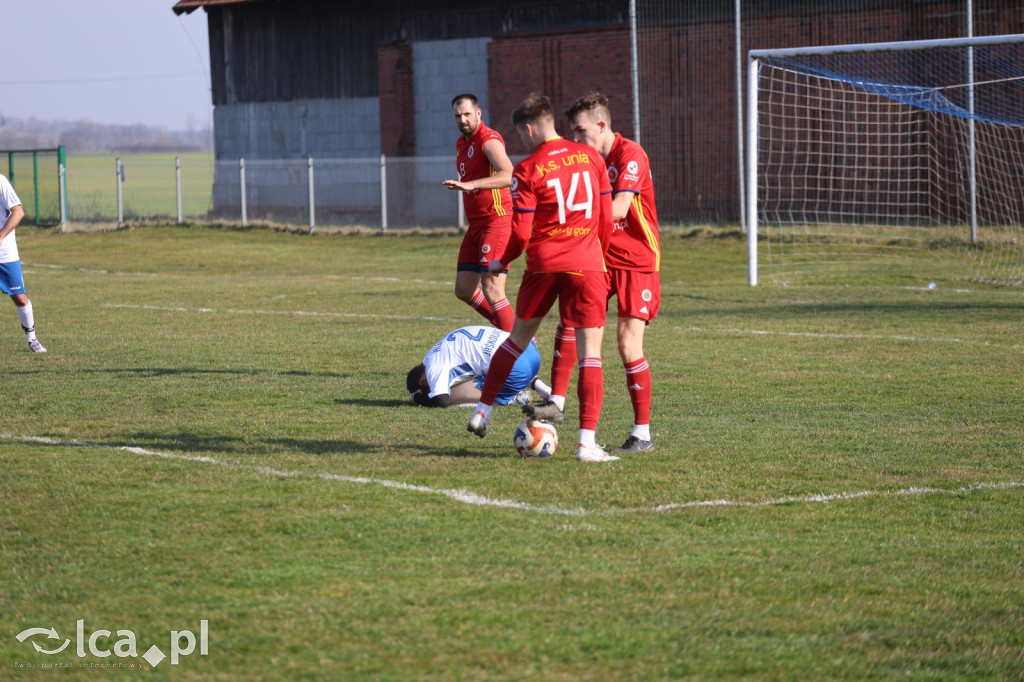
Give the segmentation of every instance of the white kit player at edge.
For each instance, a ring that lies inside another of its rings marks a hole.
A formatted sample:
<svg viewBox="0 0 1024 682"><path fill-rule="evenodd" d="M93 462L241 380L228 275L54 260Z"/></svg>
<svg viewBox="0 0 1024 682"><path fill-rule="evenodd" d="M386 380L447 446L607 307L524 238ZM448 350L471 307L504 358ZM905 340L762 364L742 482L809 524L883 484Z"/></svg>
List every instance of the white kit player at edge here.
<svg viewBox="0 0 1024 682"><path fill-rule="evenodd" d="M10 296L16 308L30 351L37 353L46 353L46 349L38 340L35 333L35 325L32 304L26 292L16 240L15 230L25 215L21 202L7 177L0 175L0 291Z"/></svg>

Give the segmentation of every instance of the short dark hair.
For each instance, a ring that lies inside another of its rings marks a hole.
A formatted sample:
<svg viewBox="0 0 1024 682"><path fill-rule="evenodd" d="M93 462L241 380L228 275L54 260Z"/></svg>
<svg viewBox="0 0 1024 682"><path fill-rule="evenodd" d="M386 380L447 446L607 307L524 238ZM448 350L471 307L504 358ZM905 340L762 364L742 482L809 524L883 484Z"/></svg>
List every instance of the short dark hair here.
<svg viewBox="0 0 1024 682"><path fill-rule="evenodd" d="M554 116L553 109L549 98L542 94L538 93L532 93L512 112L512 123L516 128L529 123L534 123L540 119L549 117L553 120Z"/></svg>
<svg viewBox="0 0 1024 682"><path fill-rule="evenodd" d="M425 365L420 363L408 372L406 381L407 383L407 391L411 394L421 389L419 382L422 377L425 376Z"/></svg>
<svg viewBox="0 0 1024 682"><path fill-rule="evenodd" d="M569 107L565 111L565 115L567 119L571 124L580 113L584 111L591 111L597 109L602 109L599 113L603 114L608 123L610 124L610 112L608 99L605 95L598 91L592 91L587 93L578 99Z"/></svg>
<svg viewBox="0 0 1024 682"><path fill-rule="evenodd" d="M473 105L479 107L478 98L474 94L468 93L464 93L457 95L452 99L451 106L454 108L459 102L463 100L467 100L471 101Z"/></svg>

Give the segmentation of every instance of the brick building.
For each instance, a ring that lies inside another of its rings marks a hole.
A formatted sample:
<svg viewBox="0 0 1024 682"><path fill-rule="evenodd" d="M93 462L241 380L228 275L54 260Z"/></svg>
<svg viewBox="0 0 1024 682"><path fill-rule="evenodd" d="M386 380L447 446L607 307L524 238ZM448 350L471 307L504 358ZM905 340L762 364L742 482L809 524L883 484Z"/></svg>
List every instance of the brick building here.
<svg viewBox="0 0 1024 682"><path fill-rule="evenodd" d="M178 14L202 8L208 15L214 111L215 154L218 160L272 158L438 157L452 154L456 132L448 105L453 94L470 90L480 97L486 121L505 135L511 154L523 152L509 122L510 111L531 91L545 92L560 109L586 90L601 89L613 102L613 127L627 136L634 136L629 0L510 0L504 3L481 0L470 6L450 0L387 0L375 3L340 3L329 0L181 0L172 7ZM735 0L636 0L640 131L656 176L660 215L664 221L739 221ZM961 0L749 0L742 2L741 49L955 37L965 35L965 3ZM1024 6L1016 0L975 0L976 35L1024 32Z"/></svg>

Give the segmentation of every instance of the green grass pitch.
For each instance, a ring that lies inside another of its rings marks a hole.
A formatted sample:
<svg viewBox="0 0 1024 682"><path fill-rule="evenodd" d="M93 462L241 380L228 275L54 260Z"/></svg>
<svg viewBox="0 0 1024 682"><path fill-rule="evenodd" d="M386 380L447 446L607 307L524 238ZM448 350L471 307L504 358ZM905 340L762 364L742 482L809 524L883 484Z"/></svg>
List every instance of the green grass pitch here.
<svg viewBox="0 0 1024 682"><path fill-rule="evenodd" d="M745 246L737 239L675 229L663 233L663 305L645 343L654 378L653 453L585 466L571 457L577 411L571 394L559 452L547 461L515 458L510 441L520 413L497 407L487 439L465 432L466 409L426 410L408 405L403 376L443 332L479 320L453 294L456 236L329 236L188 227L146 227L128 231L68 234L19 228L19 246L46 356L29 354L12 307L4 314L0 384L0 678L35 680L44 666L97 670L93 679L367 680L1019 679L1024 666L1024 473L1022 292L894 270L825 286L745 286ZM614 448L628 435L631 414L611 323L604 338L606 397L597 439ZM207 648L153 666L140 657L153 645L167 656L204 622ZM138 656L98 656L76 634L77 622L96 650L114 652L131 631ZM546 373L555 321L548 318L539 336ZM523 265L516 263L508 286L513 299ZM32 628L56 629L58 638L26 634Z"/></svg>

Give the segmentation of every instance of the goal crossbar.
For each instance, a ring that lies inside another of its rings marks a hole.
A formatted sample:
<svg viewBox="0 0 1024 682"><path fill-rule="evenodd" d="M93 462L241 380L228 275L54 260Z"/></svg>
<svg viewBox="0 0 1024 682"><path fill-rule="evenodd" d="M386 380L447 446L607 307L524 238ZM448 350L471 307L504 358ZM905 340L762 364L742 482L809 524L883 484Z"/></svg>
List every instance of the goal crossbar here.
<svg viewBox="0 0 1024 682"><path fill-rule="evenodd" d="M898 41L787 48L755 49L748 51L748 61L758 59L817 55L846 54L862 52L915 51L947 47L973 47L1020 43L1024 43L1024 34L1003 34L1003 35L962 38L936 39L911 41Z"/></svg>

